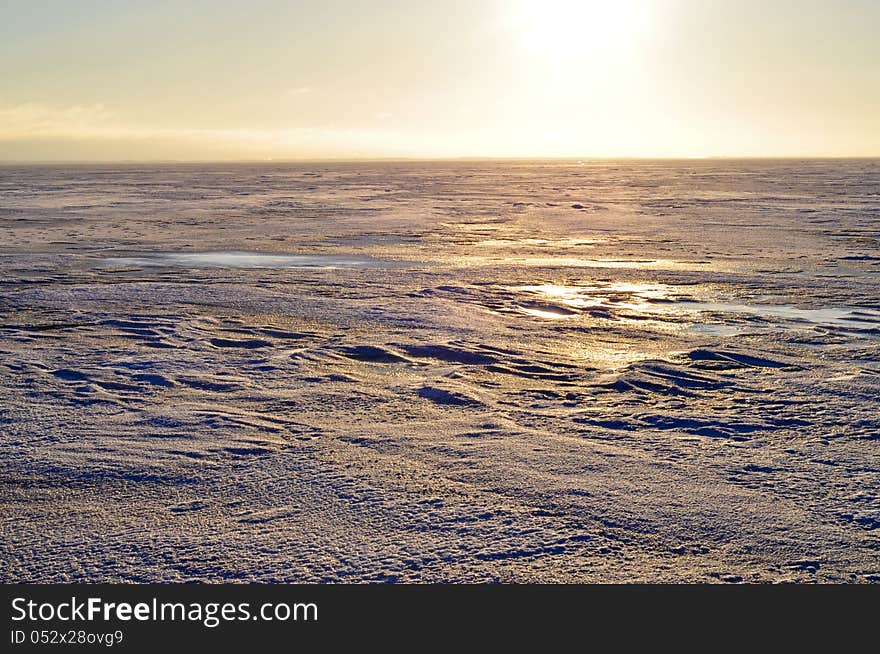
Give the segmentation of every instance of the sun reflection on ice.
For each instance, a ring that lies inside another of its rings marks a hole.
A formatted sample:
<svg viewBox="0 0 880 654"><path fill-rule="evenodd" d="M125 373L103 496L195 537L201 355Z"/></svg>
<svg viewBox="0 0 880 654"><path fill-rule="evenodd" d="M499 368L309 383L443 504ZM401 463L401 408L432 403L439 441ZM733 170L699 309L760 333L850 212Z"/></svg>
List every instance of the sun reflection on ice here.
<svg viewBox="0 0 880 654"><path fill-rule="evenodd" d="M546 300L577 309L586 309L600 307L626 308L638 311L646 309L648 305L675 301L677 294L672 286L657 284L616 282L594 284L587 286L572 286L553 284L530 285L515 287L511 290L537 295Z"/></svg>

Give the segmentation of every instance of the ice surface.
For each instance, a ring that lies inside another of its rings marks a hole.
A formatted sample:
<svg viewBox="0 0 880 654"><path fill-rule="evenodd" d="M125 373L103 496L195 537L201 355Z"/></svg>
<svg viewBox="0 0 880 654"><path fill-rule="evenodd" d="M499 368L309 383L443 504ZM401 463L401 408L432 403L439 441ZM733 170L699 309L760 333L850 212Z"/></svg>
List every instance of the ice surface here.
<svg viewBox="0 0 880 654"><path fill-rule="evenodd" d="M275 268L279 269L294 268L354 268L387 267L393 265L391 262L383 261L369 257L360 257L316 254L310 255L232 251L221 251L217 252L179 252L153 253L124 257L108 257L100 260L100 265L112 267L139 266L152 266L165 267L172 266L190 268Z"/></svg>
<svg viewBox="0 0 880 654"><path fill-rule="evenodd" d="M836 161L502 162L64 166L4 167L0 173L0 497L0 577L4 581L546 581L791 581L880 582L880 465L880 161Z"/></svg>
<svg viewBox="0 0 880 654"><path fill-rule="evenodd" d="M543 318L569 318L584 310L600 308L610 313L616 311L620 319L637 316L640 320L651 317L657 320L672 321L683 328L689 327L687 321L697 319L696 314L722 314L725 324L714 327L717 334L736 333L736 313L759 317L764 325L782 329L809 326L848 327L858 330L880 330L880 311L856 307L827 307L810 309L778 304L752 304L717 301L699 301L672 286L655 284L605 283L578 287L547 284L514 288L527 294L541 296L560 305L535 305L535 309L527 312ZM712 325L703 325L706 334L713 330ZM525 305L520 303L520 308L526 311Z"/></svg>

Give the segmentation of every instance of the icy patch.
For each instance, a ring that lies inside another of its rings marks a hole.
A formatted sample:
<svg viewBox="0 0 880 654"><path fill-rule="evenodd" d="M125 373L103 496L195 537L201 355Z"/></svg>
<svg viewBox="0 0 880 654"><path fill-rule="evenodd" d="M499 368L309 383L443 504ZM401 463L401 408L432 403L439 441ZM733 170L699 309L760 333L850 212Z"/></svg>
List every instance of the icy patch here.
<svg viewBox="0 0 880 654"><path fill-rule="evenodd" d="M870 329L880 327L880 311L864 309L841 307L830 307L818 309L805 309L784 305L752 305L736 303L702 302L680 302L682 308L702 312L736 313L767 317L779 318L789 321L828 326L846 327L856 329Z"/></svg>
<svg viewBox="0 0 880 654"><path fill-rule="evenodd" d="M215 251L213 252L161 253L151 253L133 257L114 257L101 259L101 265L107 267L126 267L130 266L147 267L222 268L269 268L276 269L299 268L346 269L394 267L397 263L365 256L276 254L240 251Z"/></svg>
<svg viewBox="0 0 880 654"><path fill-rule="evenodd" d="M652 270L692 270L696 271L711 270L718 270L718 267L707 262L695 262L664 259L616 259L588 258L557 256L543 257L474 257L459 258L462 263L480 265L515 265L535 267L568 267Z"/></svg>
<svg viewBox="0 0 880 654"><path fill-rule="evenodd" d="M619 283L599 283L591 286L570 286L547 284L516 287L513 290L536 294L557 301L570 307L583 308L612 305L619 307L639 308L648 303L655 302L674 302L676 290L671 286L659 284Z"/></svg>
<svg viewBox="0 0 880 654"><path fill-rule="evenodd" d="M578 313L559 306L535 303L523 303L518 306L519 311L537 317L547 319L562 319L571 318L579 314Z"/></svg>
<svg viewBox="0 0 880 654"><path fill-rule="evenodd" d="M872 332L880 328L880 311L854 307L828 307L812 309L772 304L750 304L738 302L703 301L681 293L677 287L661 284L615 283L601 283L587 286L571 286L548 284L512 287L511 290L539 297L543 303L518 303L517 309L538 317L550 319L569 318L584 313L621 320L635 317L686 323L684 329L693 333L723 336L741 332L736 316L761 318L764 327L775 327L804 325L843 328L859 332ZM720 322L703 321L699 315L731 315Z"/></svg>
<svg viewBox="0 0 880 654"><path fill-rule="evenodd" d="M606 243L608 239L592 238L575 238L559 238L555 239L537 238L507 238L485 239L476 243L477 246L495 248L500 247L504 248L513 247L542 246L548 246L571 247L584 246L593 247L598 244Z"/></svg>

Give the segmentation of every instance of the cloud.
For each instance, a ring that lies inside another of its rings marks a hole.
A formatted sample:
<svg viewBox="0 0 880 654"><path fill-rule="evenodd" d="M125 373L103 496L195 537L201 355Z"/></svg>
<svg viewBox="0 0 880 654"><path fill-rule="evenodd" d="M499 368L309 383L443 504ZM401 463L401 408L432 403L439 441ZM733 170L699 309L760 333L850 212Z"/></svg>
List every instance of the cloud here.
<svg viewBox="0 0 880 654"><path fill-rule="evenodd" d="M96 144L116 148L130 144L133 152L140 148L161 143L171 157L179 152L188 157L200 152L213 156L219 151L231 156L256 157L367 156L393 154L408 154L409 137L404 133L388 129L364 128L339 128L293 127L274 129L230 128L166 127L137 126L125 124L108 108L100 104L53 107L34 103L0 107L0 143L15 144L30 143L43 144L43 149L53 143L66 144L66 149L79 143L88 144L91 152Z"/></svg>
<svg viewBox="0 0 880 654"><path fill-rule="evenodd" d="M107 132L110 128L107 123L112 119L112 115L102 104L88 105L77 105L61 108L49 107L35 103L25 103L18 105L0 108L0 140L21 140L39 138L63 138L92 137L98 132Z"/></svg>

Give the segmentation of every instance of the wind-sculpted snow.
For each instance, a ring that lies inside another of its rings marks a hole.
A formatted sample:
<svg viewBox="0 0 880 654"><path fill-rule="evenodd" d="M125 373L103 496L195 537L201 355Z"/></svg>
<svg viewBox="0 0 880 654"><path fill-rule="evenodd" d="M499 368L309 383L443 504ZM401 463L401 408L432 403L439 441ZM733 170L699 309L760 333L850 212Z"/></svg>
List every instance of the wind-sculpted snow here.
<svg viewBox="0 0 880 654"><path fill-rule="evenodd" d="M880 161L547 162L5 167L0 176L0 474L2 506L1 581L399 581L695 582L780 581L877 582L880 573Z"/></svg>

